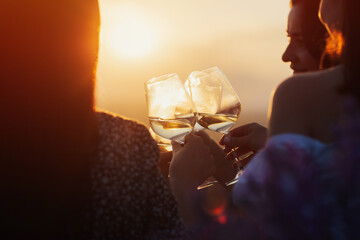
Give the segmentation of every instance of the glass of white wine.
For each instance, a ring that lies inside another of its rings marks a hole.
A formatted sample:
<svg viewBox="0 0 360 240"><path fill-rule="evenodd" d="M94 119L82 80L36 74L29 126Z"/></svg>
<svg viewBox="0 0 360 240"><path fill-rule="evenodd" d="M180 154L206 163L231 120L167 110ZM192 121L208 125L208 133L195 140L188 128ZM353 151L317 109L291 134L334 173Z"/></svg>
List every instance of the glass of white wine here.
<svg viewBox="0 0 360 240"><path fill-rule="evenodd" d="M170 152L172 151L172 147L171 140L164 138L155 133L151 127L150 127L149 131L151 135L156 142L159 148L160 152L161 153Z"/></svg>
<svg viewBox="0 0 360 240"><path fill-rule="evenodd" d="M197 116L198 114L197 124L204 128L224 134L228 134L236 122L241 111L241 104L239 98L226 77L219 67L214 67L198 72L193 72L188 79L186 83L189 87L192 98L197 108L199 105ZM231 185L237 182L237 179L241 173L242 169L239 169L237 176L231 181L226 183L227 186ZM220 84L220 90L215 90L214 86ZM207 96L211 94L214 96Z"/></svg>
<svg viewBox="0 0 360 240"><path fill-rule="evenodd" d="M185 142L185 137L193 131L193 128L196 122L196 113L194 105L190 97L184 87L183 83L177 74L168 74L148 80L145 84L146 100L147 98L148 115L151 127L152 130L159 136L168 140L172 140L182 144Z"/></svg>
<svg viewBox="0 0 360 240"><path fill-rule="evenodd" d="M193 71L185 82L185 87L192 99L196 109L198 113L216 114L220 108L222 91L222 84L218 79L207 73L202 71ZM198 191L199 190L209 187L218 182L211 177L198 187ZM201 131L207 129L201 125L197 122L194 128L195 131Z"/></svg>

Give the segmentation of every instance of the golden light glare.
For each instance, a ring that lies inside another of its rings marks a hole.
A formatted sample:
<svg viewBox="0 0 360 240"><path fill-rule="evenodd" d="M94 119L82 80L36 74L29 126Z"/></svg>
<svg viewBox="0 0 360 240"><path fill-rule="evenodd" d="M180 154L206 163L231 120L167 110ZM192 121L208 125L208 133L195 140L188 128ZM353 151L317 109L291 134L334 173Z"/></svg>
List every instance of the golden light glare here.
<svg viewBox="0 0 360 240"><path fill-rule="evenodd" d="M102 29L101 32L102 43L107 45L106 47L110 48L114 54L122 57L133 58L140 58L150 53L155 49L159 42L159 38L155 24L134 5L124 4L110 4L103 7Z"/></svg>

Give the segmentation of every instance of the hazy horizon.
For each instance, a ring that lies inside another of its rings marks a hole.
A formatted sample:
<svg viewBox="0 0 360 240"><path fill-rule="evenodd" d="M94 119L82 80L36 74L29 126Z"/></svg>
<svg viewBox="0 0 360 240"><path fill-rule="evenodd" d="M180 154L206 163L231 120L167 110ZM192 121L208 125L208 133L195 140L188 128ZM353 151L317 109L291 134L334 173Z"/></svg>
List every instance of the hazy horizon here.
<svg viewBox="0 0 360 240"><path fill-rule="evenodd" d="M271 91L283 80L291 74L289 65L281 62L281 56L287 44L286 31L286 23L289 6L288 0L271 1L261 0L254 2L234 0L222 1L188 0L176 1L154 0L130 1L100 0L102 19L101 40L98 70L97 93L97 106L102 109L135 119L148 125L144 92L144 82L153 77L175 72L185 81L187 77L192 71L205 69L214 66L219 66L227 76L241 99L243 110L239 119L239 123L243 123L255 121L265 124Z"/></svg>

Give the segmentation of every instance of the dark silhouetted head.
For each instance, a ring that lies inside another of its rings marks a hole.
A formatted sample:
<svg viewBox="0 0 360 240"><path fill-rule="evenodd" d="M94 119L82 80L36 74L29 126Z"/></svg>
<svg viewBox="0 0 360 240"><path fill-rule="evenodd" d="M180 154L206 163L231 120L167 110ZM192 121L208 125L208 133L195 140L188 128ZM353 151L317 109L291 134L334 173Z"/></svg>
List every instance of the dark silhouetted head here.
<svg viewBox="0 0 360 240"><path fill-rule="evenodd" d="M2 0L0 11L0 31L2 35L0 42L1 63L0 68L1 85L0 89L1 115L0 127L1 191L2 199L8 205L1 205L1 214L6 220L5 228L19 235L20 240L25 235L43 237L53 236L52 239L70 239L64 237L69 231L76 235L77 227L67 229L68 226L75 226L85 200L89 194L89 165L91 150L96 140L96 124L95 113L93 109L95 72L98 50L99 12L97 0L53 0L49 1L39 0Z"/></svg>

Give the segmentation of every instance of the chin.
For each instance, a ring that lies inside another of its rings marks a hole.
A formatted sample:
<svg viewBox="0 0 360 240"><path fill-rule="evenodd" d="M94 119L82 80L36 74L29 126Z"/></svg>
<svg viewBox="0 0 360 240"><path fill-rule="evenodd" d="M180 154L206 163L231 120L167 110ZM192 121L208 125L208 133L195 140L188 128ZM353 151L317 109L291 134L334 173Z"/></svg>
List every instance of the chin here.
<svg viewBox="0 0 360 240"><path fill-rule="evenodd" d="M293 74L300 74L305 73L308 71L304 70L295 70L294 69Z"/></svg>

